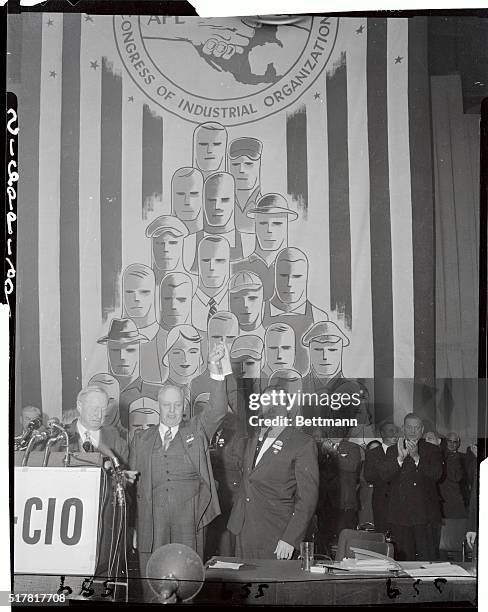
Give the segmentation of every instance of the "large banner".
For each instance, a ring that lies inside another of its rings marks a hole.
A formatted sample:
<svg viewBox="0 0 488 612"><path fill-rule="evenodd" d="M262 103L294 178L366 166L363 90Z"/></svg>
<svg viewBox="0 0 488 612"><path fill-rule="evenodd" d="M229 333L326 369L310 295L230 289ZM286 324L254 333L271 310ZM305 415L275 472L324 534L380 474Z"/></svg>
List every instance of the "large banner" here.
<svg viewBox="0 0 488 612"><path fill-rule="evenodd" d="M58 14L22 14L22 55L19 69L21 164L19 219L18 405L39 404L52 416L73 410L80 387L90 382L105 385L114 400L120 396L124 426L133 412L136 423L157 422L157 386L168 380L186 387L192 405L203 391L208 345L221 338L228 342L234 360L267 380L276 370L294 370L308 391L317 378L368 378L370 404L381 405L381 417L398 419L414 408L415 384L430 383L434 374L433 203L429 182L428 109L421 106L428 65L410 59L409 40L418 28L412 20L298 16L286 23L277 18L264 23L252 19Z"/></svg>
<svg viewBox="0 0 488 612"><path fill-rule="evenodd" d="M14 479L14 573L22 574L88 575L93 575L95 571L98 537L101 468L68 468L16 467Z"/></svg>

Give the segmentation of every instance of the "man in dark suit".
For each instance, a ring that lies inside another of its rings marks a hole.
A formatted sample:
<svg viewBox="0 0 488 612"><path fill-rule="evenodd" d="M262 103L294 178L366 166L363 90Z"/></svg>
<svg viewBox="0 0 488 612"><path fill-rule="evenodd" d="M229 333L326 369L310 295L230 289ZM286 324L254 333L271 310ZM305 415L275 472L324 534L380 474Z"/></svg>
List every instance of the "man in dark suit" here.
<svg viewBox="0 0 488 612"><path fill-rule="evenodd" d="M131 470L140 473L137 484L137 499L136 541L139 557L141 576L145 578L147 563L153 551L164 544L181 543L195 549L203 558L204 550L204 529L221 512L209 455L209 443L226 415L227 403L224 375L231 372L227 349L222 345L214 349L209 357L210 376L208 386L210 395L208 404L202 412L188 420L183 420L184 398L180 387L163 384L158 398L160 410L160 425L136 432L131 445L129 462ZM150 598L150 590L147 583L143 581L145 596ZM225 354L227 358L223 366L220 365Z"/></svg>
<svg viewBox="0 0 488 612"><path fill-rule="evenodd" d="M366 452L364 471L364 476L367 482L373 485L373 490L372 505L375 530L379 532L384 532L388 529L387 518L390 490L390 482L382 480L380 472L380 466L386 462L386 454L389 447L397 444L398 440L398 428L394 423L386 422L381 425L380 430L382 441L381 445Z"/></svg>
<svg viewBox="0 0 488 612"><path fill-rule="evenodd" d="M436 559L434 536L432 525L439 520L440 511L436 485L442 474L442 457L440 448L423 440L422 436L424 427L421 419L411 412L404 417L404 437L399 437L397 444L389 447L386 454L386 461L380 465L380 473L383 481L391 483L387 521L391 524L392 537L396 547L396 559L401 560L432 560Z"/></svg>
<svg viewBox="0 0 488 612"><path fill-rule="evenodd" d="M80 453L98 451L106 455L108 449L113 452L122 464L126 464L128 459L128 449L126 441L121 437L116 427L102 425L109 406L109 398L105 390L97 386L88 386L79 392L77 399L77 409L80 416L66 427L68 434L70 451ZM56 450L62 450L62 443L57 445Z"/></svg>
<svg viewBox="0 0 488 612"><path fill-rule="evenodd" d="M316 508L318 496L318 470L316 446L312 438L290 425L282 426L274 424L270 427L255 427L256 431L248 443L244 457L243 480L228 523L229 530L237 536L236 555L244 559L268 558L291 559L294 552L300 546ZM287 404L278 402L267 405L262 394L261 399L261 409L266 419L274 419L273 423L280 423L279 417L288 418L293 423L294 413L287 410ZM264 391L268 394L281 389L269 387Z"/></svg>

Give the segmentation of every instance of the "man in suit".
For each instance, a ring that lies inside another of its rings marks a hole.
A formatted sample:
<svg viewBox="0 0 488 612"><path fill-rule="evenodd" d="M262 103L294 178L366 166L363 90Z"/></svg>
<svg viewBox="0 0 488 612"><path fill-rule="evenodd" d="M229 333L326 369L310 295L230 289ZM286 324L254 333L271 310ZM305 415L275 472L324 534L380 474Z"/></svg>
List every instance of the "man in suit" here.
<svg viewBox="0 0 488 612"><path fill-rule="evenodd" d="M215 348L209 356L210 377L208 386L210 394L209 403L202 412L188 420L183 420L184 398L181 388L171 384L163 385L158 397L160 412L160 426L136 432L131 445L129 462L131 470L140 473L137 484L136 530L141 576L145 578L147 563L153 551L164 544L181 543L191 547L203 557L204 528L221 513L209 455L209 443L226 415L227 403L224 375L230 373L227 349L222 345ZM143 580L143 588L147 598L151 595L147 582Z"/></svg>
<svg viewBox="0 0 488 612"><path fill-rule="evenodd" d="M248 443L244 457L242 484L228 523L229 530L237 536L236 555L242 559L265 558L291 559L304 537L315 510L318 497L318 471L316 446L312 438L292 426L275 426L269 427L256 427L255 433ZM279 401L269 403L263 394L261 398L261 410L265 419L283 417L274 421L279 422L288 417L293 423L294 413L287 410L288 405ZM264 393L279 392L277 387L268 387Z"/></svg>
<svg viewBox="0 0 488 612"><path fill-rule="evenodd" d="M380 473L380 466L386 462L386 454L389 447L397 444L398 440L398 428L394 423L388 422L384 422L380 428L380 432L382 440L381 445L367 451L365 457L364 476L366 481L373 486L372 507L375 530L379 532L386 532L387 528L387 516L390 492L390 482L382 479Z"/></svg>
<svg viewBox="0 0 488 612"><path fill-rule="evenodd" d="M387 521L391 524L392 537L396 547L396 559L401 560L434 560L436 556L432 523L438 522L440 511L437 493L437 483L442 475L442 457L440 448L423 440L422 436L424 427L421 419L413 413L408 413L404 420L404 437L399 437L396 445L390 446L386 453L386 461L379 466L382 480L391 483Z"/></svg>
<svg viewBox="0 0 488 612"><path fill-rule="evenodd" d="M70 451L81 453L99 451L105 454L107 449L113 452L122 464L126 464L128 459L128 450L126 441L121 437L118 430L115 426L103 424L108 409L109 399L108 395L103 388L96 386L88 386L79 392L77 399L77 409L80 416L67 426Z"/></svg>

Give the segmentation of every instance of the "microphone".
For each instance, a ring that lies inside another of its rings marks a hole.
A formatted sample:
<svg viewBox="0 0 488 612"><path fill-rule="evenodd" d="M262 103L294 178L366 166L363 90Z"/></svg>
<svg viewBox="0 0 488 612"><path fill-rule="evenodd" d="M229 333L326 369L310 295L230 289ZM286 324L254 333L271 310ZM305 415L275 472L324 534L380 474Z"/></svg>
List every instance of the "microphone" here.
<svg viewBox="0 0 488 612"><path fill-rule="evenodd" d="M42 420L40 417L36 417L29 422L27 428L26 432L27 431L31 432L40 428L42 424Z"/></svg>
<svg viewBox="0 0 488 612"><path fill-rule="evenodd" d="M108 458L112 466L112 471L114 482L114 499L121 508L125 502L125 493L124 489L125 483L125 476L120 462L113 451L105 444L100 440L98 444L98 449L102 454ZM108 467L105 461L104 466L106 470Z"/></svg>

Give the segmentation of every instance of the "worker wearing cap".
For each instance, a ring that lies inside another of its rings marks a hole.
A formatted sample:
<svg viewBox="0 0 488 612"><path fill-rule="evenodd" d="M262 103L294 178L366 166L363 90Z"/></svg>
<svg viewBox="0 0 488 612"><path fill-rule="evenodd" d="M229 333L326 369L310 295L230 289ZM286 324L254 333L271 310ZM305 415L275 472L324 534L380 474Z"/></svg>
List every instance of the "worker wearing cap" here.
<svg viewBox="0 0 488 612"><path fill-rule="evenodd" d="M168 215L163 215L158 217L147 226L146 231L146 236L152 240L152 265L155 275L156 286L159 286L162 279L167 273L174 272L186 272L183 261L183 253L184 239L188 234L188 230L184 223L176 216Z"/></svg>
<svg viewBox="0 0 488 612"><path fill-rule="evenodd" d="M236 200L235 205L235 228L241 235L245 256L249 255L253 251L255 230L254 219L247 216L247 212L256 206L257 201L261 196L261 168L262 142L256 138L246 137L240 137L230 142L228 156L228 170L234 176Z"/></svg>
<svg viewBox="0 0 488 612"><path fill-rule="evenodd" d="M106 344L110 373L118 380L120 387L119 410L121 424L124 428L128 429L128 408L131 402L141 397L146 396L156 400L160 388L160 384L144 381L140 372L140 344L148 341L146 337L140 333L132 319L125 318L119 319L115 318L110 322L109 333L96 341L100 344Z"/></svg>
<svg viewBox="0 0 488 612"><path fill-rule="evenodd" d="M326 312L312 304L308 298L308 281L309 265L307 255L302 251L294 247L289 247L280 251L275 261L275 286L274 294L271 300L265 304L263 323L266 328L273 323L286 323L294 329L297 340L312 326L315 321L324 321L329 319ZM308 372L309 365L309 356L304 346L297 342L294 367L304 375Z"/></svg>
<svg viewBox="0 0 488 612"><path fill-rule="evenodd" d="M232 369L234 375L231 382L228 386L228 398L229 404L234 412L243 416L246 423L246 427L251 434L253 429L249 425L248 419L252 414L249 410L249 398L251 393L260 393L262 386L261 370L264 348L262 339L258 336L254 335L241 335L234 342L230 353Z"/></svg>
<svg viewBox="0 0 488 612"><path fill-rule="evenodd" d="M136 432L140 430L144 430L150 427L159 425L160 418L159 405L156 400L146 397L141 397L134 401L129 406L129 443L131 442Z"/></svg>
<svg viewBox="0 0 488 612"><path fill-rule="evenodd" d="M256 240L253 253L240 261L233 263L231 269L232 273L240 272L245 270L253 272L260 277L263 285L264 299L269 300L272 296L274 291L275 277L274 269L276 257L280 251L288 245L288 223L297 219L298 214L289 208L287 200L280 194L271 193L263 196L257 201L256 206L249 209L246 214L249 219L254 219Z"/></svg>
<svg viewBox="0 0 488 612"><path fill-rule="evenodd" d="M310 370L304 378L304 391L310 393L343 394L357 394L362 402L367 396L367 392L363 385L352 379L345 378L342 369L342 360L343 348L349 346L349 339L337 325L330 321L318 321L302 336L302 346L307 347L310 355ZM305 411L306 416L320 416L326 418L357 418L361 406L353 404L352 400L334 410L330 406L310 404ZM349 433L349 429L332 427L327 433L329 437L342 437Z"/></svg>
<svg viewBox="0 0 488 612"><path fill-rule="evenodd" d="M237 273L232 276L229 282L229 299L230 309L236 316L239 322L240 334L243 335L250 334L258 336L263 340L265 331L262 322L264 306L264 300L263 285L261 279L254 273L247 271L243 271Z"/></svg>

